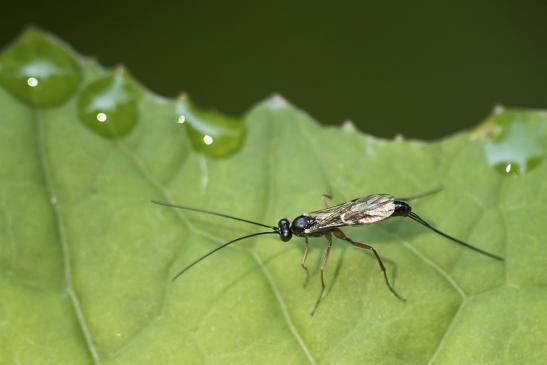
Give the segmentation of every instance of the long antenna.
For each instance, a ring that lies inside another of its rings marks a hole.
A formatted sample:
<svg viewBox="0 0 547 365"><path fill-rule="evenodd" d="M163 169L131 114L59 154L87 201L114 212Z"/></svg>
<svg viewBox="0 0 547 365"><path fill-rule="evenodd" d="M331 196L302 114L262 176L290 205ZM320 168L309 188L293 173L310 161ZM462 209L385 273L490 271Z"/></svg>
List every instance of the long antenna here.
<svg viewBox="0 0 547 365"><path fill-rule="evenodd" d="M414 212L409 212L408 217L437 233L465 247L482 254L499 261L505 261L502 257L496 255L485 251L472 245L451 236L443 232L432 226L420 217Z"/></svg>
<svg viewBox="0 0 547 365"><path fill-rule="evenodd" d="M198 259L193 262L180 271L177 275L173 277L172 281L174 281L184 273L192 267L206 258L216 252L222 249L231 244L244 239L261 235L272 234L278 234L278 232L274 231L272 232L260 232L251 234L237 238L222 245L214 249Z"/></svg>
<svg viewBox="0 0 547 365"><path fill-rule="evenodd" d="M231 216L221 213L214 212L197 208L195 208L179 205L152 200L151 202L158 205L186 210L191 211L198 212L206 214L218 216L230 219L244 222L271 229L277 231L278 229L277 227L264 224L237 217Z"/></svg>

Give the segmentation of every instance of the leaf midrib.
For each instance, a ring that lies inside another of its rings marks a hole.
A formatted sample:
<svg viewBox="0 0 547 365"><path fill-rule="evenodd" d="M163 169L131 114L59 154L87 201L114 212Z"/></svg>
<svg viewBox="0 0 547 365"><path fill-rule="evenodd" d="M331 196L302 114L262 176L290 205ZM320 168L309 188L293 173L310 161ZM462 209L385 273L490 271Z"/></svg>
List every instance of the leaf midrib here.
<svg viewBox="0 0 547 365"><path fill-rule="evenodd" d="M65 289L70 299L71 306L85 341L88 350L93 360L94 364L100 365L101 359L94 343L93 336L90 330L74 287L72 277L70 250L67 238L66 239L61 205L55 189L53 179L50 170L45 144L45 136L44 127L40 117L40 111L31 108L32 118L34 125L38 157L41 173L45 182L46 192L47 192L55 220L56 226L56 231L61 248L62 255Z"/></svg>

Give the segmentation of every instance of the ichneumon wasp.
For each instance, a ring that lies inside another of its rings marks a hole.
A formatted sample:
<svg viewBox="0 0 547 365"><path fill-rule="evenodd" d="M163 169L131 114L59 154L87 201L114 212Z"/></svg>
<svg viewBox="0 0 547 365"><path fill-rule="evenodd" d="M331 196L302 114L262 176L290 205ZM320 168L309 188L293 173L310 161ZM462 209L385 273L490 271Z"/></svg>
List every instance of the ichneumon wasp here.
<svg viewBox="0 0 547 365"><path fill-rule="evenodd" d="M256 225L269 229L269 231L254 233L240 237L225 243L189 264L173 277L173 282L192 267L214 253L234 243L245 239L262 235L277 234L283 242L289 242L293 236L301 237L305 239L304 253L300 264L306 273L306 283L310 274L306 266L309 250L308 238L324 236L327 240L328 244L323 256L320 268L321 286L321 291L314 307L310 314L313 315L318 307L326 288L324 274L329 259L333 236L348 243L357 248L370 251L375 257L382 272L387 286L391 293L400 300L405 301L403 297L397 293L389 281L383 261L375 248L368 244L355 241L342 232L341 227L371 224L386 220L392 217L407 217L438 234L460 245L496 260L503 261L502 257L495 255L449 235L432 226L413 211L408 201L426 196L439 191L439 189L412 197L397 199L388 194L374 194L358 198L333 206L328 205L329 196L323 195L324 209L301 214L292 220L285 218L280 219L277 226L273 226L212 211L156 201L151 201L159 205L212 215Z"/></svg>

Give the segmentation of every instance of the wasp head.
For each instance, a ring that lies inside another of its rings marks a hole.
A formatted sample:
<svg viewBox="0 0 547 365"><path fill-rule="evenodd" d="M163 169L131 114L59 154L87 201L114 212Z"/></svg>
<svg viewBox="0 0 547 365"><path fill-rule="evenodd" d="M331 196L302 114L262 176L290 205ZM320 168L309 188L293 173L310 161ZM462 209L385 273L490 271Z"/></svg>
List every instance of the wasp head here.
<svg viewBox="0 0 547 365"><path fill-rule="evenodd" d="M289 241L292 237L292 233L290 227L290 223L288 219L284 218L278 222L278 232L282 241L286 242Z"/></svg>

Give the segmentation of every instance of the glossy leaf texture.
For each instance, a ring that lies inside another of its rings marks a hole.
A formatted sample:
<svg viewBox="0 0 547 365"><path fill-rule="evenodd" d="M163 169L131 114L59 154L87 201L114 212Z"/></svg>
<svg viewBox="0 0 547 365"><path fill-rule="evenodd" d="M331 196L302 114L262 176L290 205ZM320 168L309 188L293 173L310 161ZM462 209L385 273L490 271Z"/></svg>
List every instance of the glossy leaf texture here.
<svg viewBox="0 0 547 365"><path fill-rule="evenodd" d="M136 83L125 70L108 70L77 54L50 35L32 29L0 54L0 204L0 364L94 364L416 364L543 363L547 357L547 244L544 231L547 214L546 113L526 110L499 110L477 129L433 142L376 139L349 126L326 129L279 97L271 97L241 118L226 118L206 111L183 115L194 106L180 107L187 101L162 99ZM440 229L505 258L501 263L459 246L404 218L344 230L352 239L372 244L384 259L396 288L408 301L400 302L388 291L374 257L336 240L327 270L328 293L313 318L309 314L320 291L319 266L326 239L312 238L309 265L311 277L306 289L300 261L304 240L296 238L285 244L272 235L241 242L208 258L173 283L170 278L188 263L222 243L262 228L150 204L153 199L219 211L276 226L278 219L322 208L320 194L331 194L335 203L377 192L408 197L441 186L442 192L413 202L413 210ZM45 80L24 65L36 64L36 57L62 77ZM24 88L51 88L35 93Z"/></svg>

